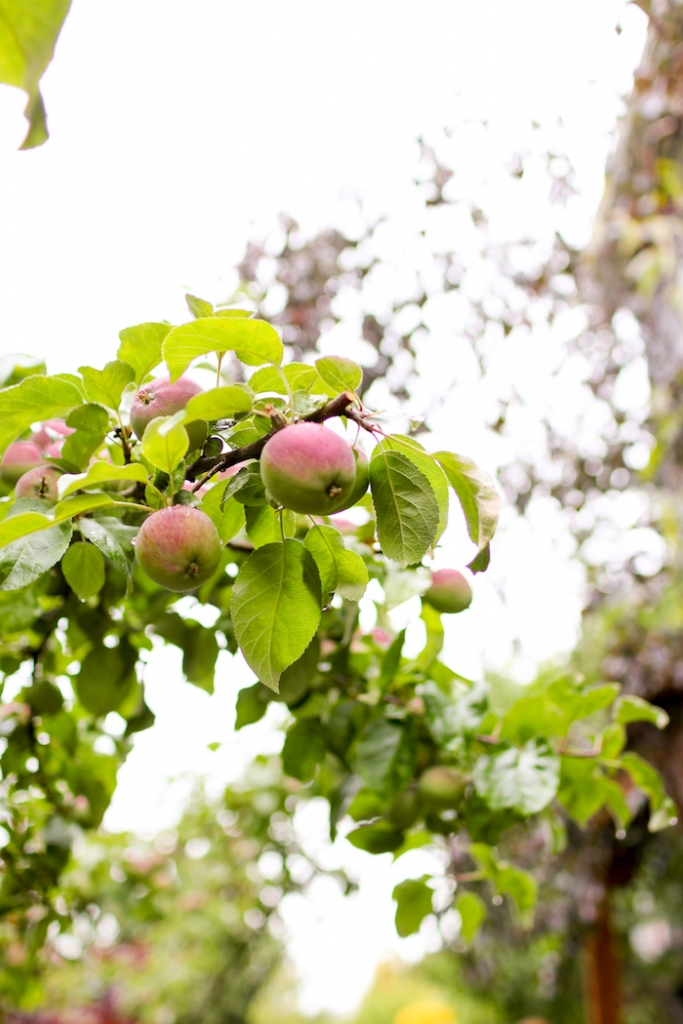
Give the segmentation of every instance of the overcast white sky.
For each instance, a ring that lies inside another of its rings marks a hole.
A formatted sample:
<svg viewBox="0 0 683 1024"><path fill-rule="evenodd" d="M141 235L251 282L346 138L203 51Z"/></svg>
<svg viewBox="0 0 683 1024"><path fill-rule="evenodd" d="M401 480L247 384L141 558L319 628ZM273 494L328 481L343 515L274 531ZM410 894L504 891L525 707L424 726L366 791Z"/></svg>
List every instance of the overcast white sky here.
<svg viewBox="0 0 683 1024"><path fill-rule="evenodd" d="M75 0L44 84L51 140L37 151L14 152L24 133L21 93L0 86L0 355L18 351L47 356L51 371L72 370L82 363L100 364L115 354L120 328L145 320L185 318L183 294L187 289L215 301L226 298L233 266L255 228L266 230L280 211L291 213L310 232L348 216L348 196L362 196L369 211L388 213L398 244L414 211L415 137L456 121L465 109L491 121L486 139L475 131L456 156L460 188L474 190L528 138L533 119L552 134L562 119L561 145L574 162L582 197L562 226L577 244L585 240L601 191L610 134L644 43L645 16L622 0L422 0L421 4L354 0L258 0L240 5L219 0ZM108 819L111 828L149 828L173 821L180 790L162 799L165 778L188 770L233 779L251 754L279 746L270 720L233 736L234 694L251 676L241 663L226 656L214 698L181 683L178 653L172 649L155 655L148 672L149 697L158 725L136 741ZM483 662L505 668L517 638L528 666L571 647L578 625L583 577L550 511L540 506L531 522L513 525L497 544L495 575L476 582L477 600L466 620L452 622L447 643L457 671L477 675ZM323 1007L342 1012L355 1006L376 965L391 949L415 958L435 940L428 930L406 941L394 937L390 891L400 876L422 874L424 854L416 851L391 868L388 857L370 858L345 846L331 854L362 873L362 894L345 902L324 886L305 907L295 900L286 909L291 954L303 979L302 1005L312 1012ZM508 203L503 193L493 211L498 237L551 231L556 224L542 197L523 206ZM501 379L523 372L529 391L547 389L547 371L538 348L509 348L496 369ZM498 455L476 420L476 402L461 430L464 451L494 470ZM444 372L444 353L436 343L422 365L426 386ZM469 551L456 526L440 564L461 564ZM305 824L313 843L323 828L315 806ZM499 601L495 581L506 581L507 605ZM206 749L210 741L226 742L215 754ZM408 605L398 616L410 619L416 609ZM454 396L466 407L467 388Z"/></svg>

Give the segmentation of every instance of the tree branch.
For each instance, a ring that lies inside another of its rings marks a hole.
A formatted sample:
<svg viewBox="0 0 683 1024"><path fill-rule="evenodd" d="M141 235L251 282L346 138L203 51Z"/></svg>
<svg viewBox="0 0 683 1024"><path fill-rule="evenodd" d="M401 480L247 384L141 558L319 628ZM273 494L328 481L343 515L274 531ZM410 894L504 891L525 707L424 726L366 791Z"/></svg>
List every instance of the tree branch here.
<svg viewBox="0 0 683 1024"><path fill-rule="evenodd" d="M186 478L190 481L195 481L202 475L201 481L192 489L196 491L217 473L225 470L243 461L259 458L268 440L282 427L278 426L266 435L258 440L242 447L214 457L200 457L187 469ZM346 416L366 427L361 412L350 407L359 402L357 396L351 392L346 391L333 399L323 407L302 417L304 421L321 423L330 418L338 416Z"/></svg>

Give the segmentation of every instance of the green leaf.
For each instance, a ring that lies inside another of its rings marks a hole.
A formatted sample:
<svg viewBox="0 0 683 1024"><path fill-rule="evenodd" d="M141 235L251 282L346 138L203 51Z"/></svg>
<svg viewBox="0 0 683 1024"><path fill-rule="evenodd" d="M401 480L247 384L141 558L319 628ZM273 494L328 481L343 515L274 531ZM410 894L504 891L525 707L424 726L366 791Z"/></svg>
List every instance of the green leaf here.
<svg viewBox="0 0 683 1024"><path fill-rule="evenodd" d="M522 749L511 747L494 756L484 755L476 762L473 778L475 789L493 810L513 808L526 815L537 813L553 800L558 790L560 767L559 759L542 739L528 742Z"/></svg>
<svg viewBox="0 0 683 1024"><path fill-rule="evenodd" d="M67 425L74 428L75 432L67 437L62 450L62 458L81 469L86 469L93 455L102 447L105 436L109 428L109 416L106 410L101 405L89 403L73 410L66 419Z"/></svg>
<svg viewBox="0 0 683 1024"><path fill-rule="evenodd" d="M427 477L403 454L392 450L373 456L370 465L370 477L372 497L376 512L379 542L385 554L403 567L418 563L434 543L439 523L439 511L437 499Z"/></svg>
<svg viewBox="0 0 683 1024"><path fill-rule="evenodd" d="M355 847L375 855L398 850L403 844L403 833L385 821L379 821L368 825L363 825L349 833L346 837L351 844Z"/></svg>
<svg viewBox="0 0 683 1024"><path fill-rule="evenodd" d="M501 508L501 500L491 476L477 466L471 459L444 451L435 453L434 457L441 465L461 504L465 517L469 535L479 551L483 550L491 540L495 532Z"/></svg>
<svg viewBox="0 0 683 1024"><path fill-rule="evenodd" d="M194 396L188 402L186 408L186 418L188 422L197 419L210 421L233 417L238 414L246 413L252 410L252 398L244 389L236 385L218 387Z"/></svg>
<svg viewBox="0 0 683 1024"><path fill-rule="evenodd" d="M315 366L321 379L330 386L337 395L347 391L355 392L362 382L363 373L360 366L348 358L336 356L322 357L315 361Z"/></svg>
<svg viewBox="0 0 683 1024"><path fill-rule="evenodd" d="M632 752L625 752L621 757L621 765L631 776L636 785L641 789L650 800L651 810L650 831L657 831L675 823L676 815L676 807L666 794L662 777L656 769L637 754Z"/></svg>
<svg viewBox="0 0 683 1024"><path fill-rule="evenodd" d="M256 371L249 379L249 384L255 393L272 392L287 396L288 393L282 378L283 372L292 392L304 391L310 394L318 394L333 397L337 393L323 381L315 367L302 363L292 362L283 367L281 371L271 366L264 367Z"/></svg>
<svg viewBox="0 0 683 1024"><path fill-rule="evenodd" d="M142 450L145 457L153 465L170 476L183 459L189 447L189 437L182 423L177 421L175 416L168 417L157 417L150 421L145 428L142 440Z"/></svg>
<svg viewBox="0 0 683 1024"><path fill-rule="evenodd" d="M331 595L335 592L338 581L337 552L344 547L343 539L337 530L327 526L317 525L308 531L304 540L305 547L311 552L319 572L324 604L328 602Z"/></svg>
<svg viewBox="0 0 683 1024"><path fill-rule="evenodd" d="M346 549L342 535L334 528L321 525L317 525L308 531L304 543L314 557L321 579L323 597L326 603L332 593L337 592L342 597L353 602L358 602L366 590L369 580L368 570L362 558L355 552Z"/></svg>
<svg viewBox="0 0 683 1024"><path fill-rule="evenodd" d="M104 585L105 577L104 557L99 549L93 545L83 542L78 542L71 545L66 552L62 560L62 570L68 584L81 600L86 600L100 591Z"/></svg>
<svg viewBox="0 0 683 1024"><path fill-rule="evenodd" d="M128 695L136 681L134 667L136 656L134 649L121 642L117 648L98 647L89 652L83 661L79 674L75 678L75 687L80 702L86 710L98 717L117 710Z"/></svg>
<svg viewBox="0 0 683 1024"><path fill-rule="evenodd" d="M402 650L405 640L406 630L403 628L393 641L383 657L380 671L379 682L380 689L383 693L393 681L397 673L400 666Z"/></svg>
<svg viewBox="0 0 683 1024"><path fill-rule="evenodd" d="M207 317L212 315L214 307L211 303L186 292L185 299L189 310L195 318Z"/></svg>
<svg viewBox="0 0 683 1024"><path fill-rule="evenodd" d="M401 723L382 718L369 722L360 734L354 757L354 766L366 786L386 797L393 795L406 786L412 777L415 759L414 743L409 732Z"/></svg>
<svg viewBox="0 0 683 1024"><path fill-rule="evenodd" d="M286 774L305 782L310 781L314 776L317 765L323 761L326 754L326 744L323 730L319 722L314 719L305 719L296 722L287 732L282 753L283 767Z"/></svg>
<svg viewBox="0 0 683 1024"><path fill-rule="evenodd" d="M582 759L562 756L561 761L561 773L557 799L579 826L583 827L605 803L606 795L603 784L604 776L592 759Z"/></svg>
<svg viewBox="0 0 683 1024"><path fill-rule="evenodd" d="M217 528L221 541L225 543L233 538L245 525L245 506L233 498L228 498L223 504L222 499L227 485L224 480L209 489L204 496L199 506L209 517Z"/></svg>
<svg viewBox="0 0 683 1024"><path fill-rule="evenodd" d="M85 473L76 475L66 474L60 478L59 484L61 501L78 491L98 487L104 484L120 481L125 481L147 483L148 475L147 471L141 463L133 463L123 466L118 466L106 461L100 460L93 463Z"/></svg>
<svg viewBox="0 0 683 1024"><path fill-rule="evenodd" d="M132 554L131 537L136 534L137 528L124 525L114 518L104 517L99 519L81 518L78 523L81 533L91 544L98 548L117 570L130 577L129 558Z"/></svg>
<svg viewBox="0 0 683 1024"><path fill-rule="evenodd" d="M425 875L418 879L408 879L396 885L393 890L392 895L397 904L395 919L397 933L401 937L406 937L419 931L421 924L425 917L432 913L432 904L433 892L426 883L431 876Z"/></svg>
<svg viewBox="0 0 683 1024"><path fill-rule="evenodd" d="M240 469L238 473L228 479L225 492L226 499L233 496L241 503L245 505L258 506L268 504L265 493L265 487L262 480L258 463L252 463Z"/></svg>
<svg viewBox="0 0 683 1024"><path fill-rule="evenodd" d="M214 676L216 663L219 651L215 630L192 623L186 623L181 642L183 653L182 669L187 681L210 694L214 693Z"/></svg>
<svg viewBox="0 0 683 1024"><path fill-rule="evenodd" d="M34 374L17 384L0 391L0 452L4 449L35 422L44 419L64 416L73 408L83 403L83 397L79 389L72 381L61 376L49 376Z"/></svg>
<svg viewBox="0 0 683 1024"><path fill-rule="evenodd" d="M636 695L624 695L616 702L614 710L614 718L617 723L624 725L637 721L644 721L652 723L660 730L665 728L669 723L669 717L665 710L652 704Z"/></svg>
<svg viewBox="0 0 683 1024"><path fill-rule="evenodd" d="M414 439L401 435L391 435L382 439L378 446L378 450L395 450L406 456L417 469L427 477L431 486L437 501L439 513L439 520L434 543L443 535L448 523L449 497L449 490L448 481L442 469L432 456L425 452L424 448Z"/></svg>
<svg viewBox="0 0 683 1024"><path fill-rule="evenodd" d="M263 718L272 694L270 690L258 682L252 686L241 689L237 696L235 728L236 731Z"/></svg>
<svg viewBox="0 0 683 1024"><path fill-rule="evenodd" d="M101 371L84 365L78 369L83 378L87 396L93 401L116 411L119 407L124 388L135 379L135 369L127 363L117 360L107 363Z"/></svg>
<svg viewBox="0 0 683 1024"><path fill-rule="evenodd" d="M283 346L280 337L272 326L261 320L229 317L223 318L212 317L199 319L172 329L164 341L162 348L163 356L168 367L171 381L177 380L195 358L214 352L234 351L242 363L253 366L260 366L266 363L280 364L283 356Z"/></svg>
<svg viewBox="0 0 683 1024"><path fill-rule="evenodd" d="M0 551L0 591L14 591L25 587L51 568L61 559L68 547L72 536L72 527L70 521L51 526L49 520L34 511L22 514L19 510L14 517L12 509L0 527L0 532L5 531L14 523L35 516L44 522L35 528L35 532L27 533L3 547ZM17 502L14 507L21 506L23 502Z"/></svg>
<svg viewBox="0 0 683 1024"><path fill-rule="evenodd" d="M460 934L464 941L471 945L486 917L486 908L484 902L475 892L463 892L458 895L456 902L456 907L461 919L461 925Z"/></svg>
<svg viewBox="0 0 683 1024"><path fill-rule="evenodd" d="M531 924L531 912L536 902L537 886L535 880L529 873L511 866L504 861L498 861L492 849L484 843L475 843L470 845L469 852L480 868L485 877L491 881L496 891L501 895L510 895L515 902L524 923Z"/></svg>
<svg viewBox="0 0 683 1024"><path fill-rule="evenodd" d="M40 79L52 59L56 42L70 6L70 0L4 0L0 9L0 82L19 88L28 94L28 102L24 113L29 122L29 129L21 148L27 149L42 145L48 138L45 110L39 87Z"/></svg>
<svg viewBox="0 0 683 1024"><path fill-rule="evenodd" d="M124 329L119 333L120 345L117 353L118 359L134 368L136 382L140 383L162 360L162 343L171 330L171 325L167 324L150 322L134 326Z"/></svg>
<svg viewBox="0 0 683 1024"><path fill-rule="evenodd" d="M256 548L261 547L269 543L278 542L281 538L281 532L279 515L269 504L259 506L241 506L246 514L246 526L247 534ZM283 510L283 525L286 537L293 537L297 531L296 517L293 513ZM229 501L235 501L232 497Z"/></svg>
<svg viewBox="0 0 683 1024"><path fill-rule="evenodd" d="M320 580L314 560L303 544L295 540L286 540L284 544L268 544L253 552L244 562L233 587L231 614L236 638L247 662L262 683L277 691L279 678L283 671L303 654L316 632L321 616L321 595Z"/></svg>

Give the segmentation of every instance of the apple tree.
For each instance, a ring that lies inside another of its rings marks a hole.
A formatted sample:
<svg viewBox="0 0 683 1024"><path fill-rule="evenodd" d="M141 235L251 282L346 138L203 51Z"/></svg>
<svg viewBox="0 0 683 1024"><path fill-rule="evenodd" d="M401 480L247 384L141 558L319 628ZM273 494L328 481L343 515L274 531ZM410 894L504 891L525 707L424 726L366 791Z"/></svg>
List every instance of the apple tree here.
<svg viewBox="0 0 683 1024"><path fill-rule="evenodd" d="M124 329L116 361L70 374L48 375L40 365L15 367L0 393L0 622L0 667L8 697L2 705L2 942L20 943L31 965L49 933L68 929L74 911L62 882L75 837L99 828L135 733L155 725L144 695L144 666L155 637L182 649L186 682L212 692L218 652L241 653L255 679L237 695L236 728L249 727L275 700L289 709L280 768L294 798L284 806L288 815L313 795L329 801L331 836L342 828L351 844L371 854L401 854L421 846L436 845L448 858L463 937L472 942L486 914L484 895L507 903L522 925L532 919L537 885L528 865L501 854L508 835L541 821L551 844L560 845L566 816L583 825L603 807L623 830L633 813L627 792L634 786L650 800L650 829L668 826L675 812L656 771L634 753L624 752L627 723L642 720L665 726L666 714L617 686L560 672L543 676L531 687L468 680L442 660L443 615L464 613L472 598L471 579L488 566L501 501L490 477L464 454L426 450L414 435L390 434L359 396L364 371L344 355L293 361L273 326L244 310L219 307L188 295L191 320L185 324L147 323ZM395 891L397 932L409 936L433 910L433 879L426 876L402 882ZM431 572L428 562L446 529L467 529L475 554L467 569ZM418 653L405 650L405 633L392 630L390 609L421 594L424 644ZM194 365L214 368L216 386L203 390L184 374ZM358 609L371 580L376 624L363 629ZM188 609L187 597L214 610L215 626L202 626ZM113 732L107 716L116 712L126 731ZM449 528L452 498L464 513Z"/></svg>

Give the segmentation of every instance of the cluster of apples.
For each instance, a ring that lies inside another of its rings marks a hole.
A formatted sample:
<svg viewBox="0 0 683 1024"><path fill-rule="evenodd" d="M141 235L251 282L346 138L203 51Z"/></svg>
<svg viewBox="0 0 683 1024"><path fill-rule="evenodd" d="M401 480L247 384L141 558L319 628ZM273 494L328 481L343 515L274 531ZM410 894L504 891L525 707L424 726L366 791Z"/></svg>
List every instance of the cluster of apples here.
<svg viewBox="0 0 683 1024"><path fill-rule="evenodd" d="M63 420L51 419L42 423L37 431L32 434L29 440L15 442L7 447L0 463L0 476L5 483L14 487L16 498L36 498L55 502L57 498L57 482L60 472L45 460L49 458L59 458L65 438L74 431Z"/></svg>
<svg viewBox="0 0 683 1024"><path fill-rule="evenodd" d="M369 461L364 452L324 425L303 420L280 429L266 443L260 458L260 473L269 498L278 505L301 514L328 515L352 507L363 497L369 486ZM210 518L198 508L178 503L149 514L136 537L136 558L141 568L155 582L171 591L184 592L196 589L213 575L219 564L222 548L220 537ZM31 497L53 502L57 500L60 471L44 460L59 456L65 439L73 431L61 420L47 420L28 440L11 443L0 462L0 477L15 490L15 498ZM130 409L130 427L138 439L142 439L146 426L157 417L171 416L184 409L190 399L204 390L198 384L183 376L172 384L167 376L158 378L140 387ZM457 613L468 607L473 596L467 580L457 570L445 569L435 572L424 600L441 613ZM200 449L207 437L207 424L199 420L186 425L191 451ZM219 479L238 471L238 465L219 475Z"/></svg>

